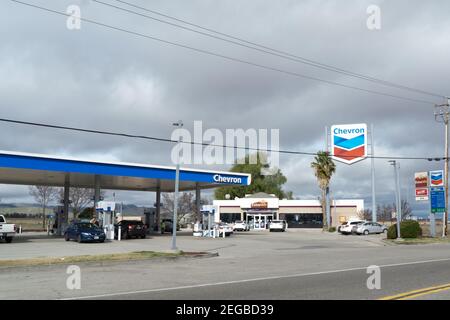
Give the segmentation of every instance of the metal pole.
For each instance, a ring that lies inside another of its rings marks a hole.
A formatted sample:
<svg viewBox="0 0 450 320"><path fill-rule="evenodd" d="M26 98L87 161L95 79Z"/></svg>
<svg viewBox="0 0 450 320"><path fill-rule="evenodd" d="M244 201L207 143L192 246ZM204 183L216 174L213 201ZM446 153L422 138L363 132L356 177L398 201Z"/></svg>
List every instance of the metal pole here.
<svg viewBox="0 0 450 320"><path fill-rule="evenodd" d="M445 114L445 166L444 173L445 179L444 183L445 187L445 209L443 217L443 230L442 237L446 237L447 235L448 219L448 181L449 159L449 150L448 131L449 133L448 126L449 119L448 106L448 102L447 104L447 111Z"/></svg>
<svg viewBox="0 0 450 320"><path fill-rule="evenodd" d="M177 219L178 204L179 190L179 177L180 165L180 161L179 152L177 155L176 173L175 176L175 184L174 205L173 215L172 226L172 250L177 250L176 241ZM178 122L173 124L175 126L182 127L183 123L180 119ZM178 145L179 145L181 141L181 136L178 140Z"/></svg>
<svg viewBox="0 0 450 320"><path fill-rule="evenodd" d="M375 181L375 169L374 148L374 126L372 122L371 127L371 154L372 158L371 159L371 169L372 189L372 221L375 222L377 221L377 211L376 202Z"/></svg>
<svg viewBox="0 0 450 320"><path fill-rule="evenodd" d="M172 250L177 250L176 243L176 239L177 219L178 199L179 193L179 161L177 161L176 169L175 184L174 206L173 214L172 229Z"/></svg>
<svg viewBox="0 0 450 320"><path fill-rule="evenodd" d="M395 160L391 160L389 161L394 167L395 189L395 199L396 211L396 215L397 225L396 223L397 229L397 238L400 238L400 224L399 205L399 198L400 196L398 188L399 188L398 178L397 167L397 163Z"/></svg>
<svg viewBox="0 0 450 320"><path fill-rule="evenodd" d="M400 163L397 163L397 180L398 198L398 211L399 220L400 224L402 220L402 209L401 205L402 203L401 192L400 175ZM399 232L399 236L400 238L400 234Z"/></svg>
<svg viewBox="0 0 450 320"><path fill-rule="evenodd" d="M449 144L448 133L449 112L450 114L449 107L450 98L446 98L444 104L434 106L437 108L434 113L436 122L443 122L445 125L445 159L444 174L445 204L445 208L443 216L443 220L442 225L443 225L442 232L442 237L446 237L448 233L448 205L449 201L448 196L448 181L449 159ZM441 121L437 120L441 118Z"/></svg>

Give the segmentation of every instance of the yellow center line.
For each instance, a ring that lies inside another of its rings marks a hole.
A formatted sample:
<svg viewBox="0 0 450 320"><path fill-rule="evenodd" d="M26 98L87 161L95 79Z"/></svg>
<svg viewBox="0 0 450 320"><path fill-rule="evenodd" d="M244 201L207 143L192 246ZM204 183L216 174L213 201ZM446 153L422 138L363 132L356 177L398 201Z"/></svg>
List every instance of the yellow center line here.
<svg viewBox="0 0 450 320"><path fill-rule="evenodd" d="M395 295L383 297L378 300L405 300L427 295L444 291L449 290L450 290L450 283L447 284L430 287L414 290Z"/></svg>

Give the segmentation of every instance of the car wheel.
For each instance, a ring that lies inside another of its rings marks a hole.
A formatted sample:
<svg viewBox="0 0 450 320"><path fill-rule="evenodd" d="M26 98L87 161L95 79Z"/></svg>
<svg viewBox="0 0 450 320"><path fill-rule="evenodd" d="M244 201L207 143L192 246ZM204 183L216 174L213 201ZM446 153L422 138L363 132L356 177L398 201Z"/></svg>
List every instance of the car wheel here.
<svg viewBox="0 0 450 320"><path fill-rule="evenodd" d="M78 235L77 240L78 243L81 243L82 241L81 235Z"/></svg>
<svg viewBox="0 0 450 320"><path fill-rule="evenodd" d="M368 230L364 230L363 234L364 232L364 235L368 235L369 233L369 231Z"/></svg>
<svg viewBox="0 0 450 320"><path fill-rule="evenodd" d="M386 228L385 230L384 228L383 233L386 234L388 230Z"/></svg>
<svg viewBox="0 0 450 320"><path fill-rule="evenodd" d="M11 243L13 239L13 237L6 237L5 239L6 243Z"/></svg>
<svg viewBox="0 0 450 320"><path fill-rule="evenodd" d="M64 237L65 241L69 241L70 239L67 233L64 235Z"/></svg>
<svg viewBox="0 0 450 320"><path fill-rule="evenodd" d="M103 239L98 242L103 243L104 243L105 240Z"/></svg>
<svg viewBox="0 0 450 320"><path fill-rule="evenodd" d="M146 237L146 235L144 234L140 237L143 239L147 238Z"/></svg>

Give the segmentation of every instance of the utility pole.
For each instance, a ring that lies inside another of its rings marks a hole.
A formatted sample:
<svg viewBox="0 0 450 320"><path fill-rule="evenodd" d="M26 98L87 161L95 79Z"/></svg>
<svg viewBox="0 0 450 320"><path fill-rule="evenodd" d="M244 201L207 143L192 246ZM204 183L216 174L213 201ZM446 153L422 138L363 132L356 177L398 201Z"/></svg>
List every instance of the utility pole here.
<svg viewBox="0 0 450 320"><path fill-rule="evenodd" d="M180 163L179 152L177 155L176 171L175 180L174 208L173 212L172 229L172 245L171 249L173 250L177 250L176 241L177 220L177 216L179 191L179 179ZM176 126L180 128L183 127L183 123L180 119L178 122L172 124L174 125L172 126ZM179 145L181 141L181 136L178 141Z"/></svg>
<svg viewBox="0 0 450 320"><path fill-rule="evenodd" d="M377 210L376 201L375 180L375 168L374 147L374 126L372 122L371 126L371 130L370 134L371 138L371 173L372 193L372 222L377 222Z"/></svg>
<svg viewBox="0 0 450 320"><path fill-rule="evenodd" d="M449 122L450 109L449 108L449 98L446 98L445 104L437 105L435 107L435 119L437 122L441 122L445 124L445 159L444 176L445 198L445 209L443 217L443 224L442 237L446 237L448 233L447 234L448 224L448 205L449 201L448 194L448 182L449 160L449 138L448 136L449 130L448 126Z"/></svg>
<svg viewBox="0 0 450 320"><path fill-rule="evenodd" d="M400 226L402 218L401 198L400 187L400 177L399 170L400 166L398 162L394 160L389 160L388 162L392 165L394 166L395 184L395 189L396 207L397 233L397 238L401 238L401 235Z"/></svg>

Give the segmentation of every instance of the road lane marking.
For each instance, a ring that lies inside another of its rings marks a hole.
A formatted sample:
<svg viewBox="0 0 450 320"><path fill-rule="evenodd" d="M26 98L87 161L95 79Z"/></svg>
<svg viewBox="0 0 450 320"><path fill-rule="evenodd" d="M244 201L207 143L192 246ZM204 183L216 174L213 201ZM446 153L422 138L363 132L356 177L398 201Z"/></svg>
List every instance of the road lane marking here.
<svg viewBox="0 0 450 320"><path fill-rule="evenodd" d="M231 284L253 282L300 277L320 275L354 271L366 270L367 266L359 267L343 269L325 271L279 276L264 277L220 282L200 284L196 285L190 285L166 288L147 289L145 290L129 291L110 293L94 295L74 297L56 299L59 300L68 300L89 299L104 298L125 295L129 295L145 293L161 292L177 290L198 288ZM403 266L439 262L443 262L450 261L449 257L444 259L438 259L418 261L381 265L378 267L383 268Z"/></svg>
<svg viewBox="0 0 450 320"><path fill-rule="evenodd" d="M450 283L446 283L448 284L434 286L410 291L395 295L383 297L378 300L406 300L427 295L444 291L450 290Z"/></svg>

